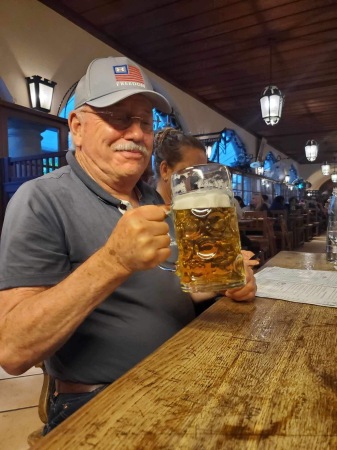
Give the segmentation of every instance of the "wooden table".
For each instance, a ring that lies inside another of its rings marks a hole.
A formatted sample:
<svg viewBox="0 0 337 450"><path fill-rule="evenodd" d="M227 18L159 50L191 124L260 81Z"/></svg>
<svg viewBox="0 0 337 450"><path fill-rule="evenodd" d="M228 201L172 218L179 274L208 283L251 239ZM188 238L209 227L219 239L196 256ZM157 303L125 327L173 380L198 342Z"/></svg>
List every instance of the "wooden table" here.
<svg viewBox="0 0 337 450"><path fill-rule="evenodd" d="M48 435L34 449L59 449L143 450L156 449L174 450L204 449L221 449L320 450L337 448L337 309L259 298L254 303L236 303L226 299L220 300L155 352ZM294 268L333 270L333 265L325 263L325 255L282 251L266 264Z"/></svg>

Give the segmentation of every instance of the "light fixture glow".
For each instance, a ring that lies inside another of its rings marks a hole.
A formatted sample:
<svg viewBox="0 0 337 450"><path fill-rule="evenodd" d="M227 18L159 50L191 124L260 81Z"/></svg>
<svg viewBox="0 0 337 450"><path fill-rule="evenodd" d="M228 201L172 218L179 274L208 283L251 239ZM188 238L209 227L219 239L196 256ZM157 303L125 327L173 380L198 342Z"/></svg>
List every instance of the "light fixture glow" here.
<svg viewBox="0 0 337 450"><path fill-rule="evenodd" d="M272 40L270 40L270 69L269 73L270 77L270 82L269 86L265 87L260 99L260 102L262 117L266 124L271 126L276 125L279 121L281 117L284 100L284 96L281 92L276 86L272 84Z"/></svg>
<svg viewBox="0 0 337 450"><path fill-rule="evenodd" d="M45 112L50 112L51 108L53 94L54 88L57 83L43 78L37 75L35 75L30 77L26 77L30 100L31 106L34 109Z"/></svg>
<svg viewBox="0 0 337 450"><path fill-rule="evenodd" d="M324 176L328 176L330 173L330 163L329 165L326 161L321 167L322 173Z"/></svg>
<svg viewBox="0 0 337 450"><path fill-rule="evenodd" d="M308 140L305 146L305 151L306 157L308 160L308 161L312 162L316 160L318 152L318 145L316 141L314 140Z"/></svg>
<svg viewBox="0 0 337 450"><path fill-rule="evenodd" d="M333 183L337 183L337 173L335 168L334 166L334 170L332 174L331 175L331 179Z"/></svg>
<svg viewBox="0 0 337 450"><path fill-rule="evenodd" d="M212 147L213 146L209 145L206 147L206 152L208 160L211 156L212 152Z"/></svg>
<svg viewBox="0 0 337 450"><path fill-rule="evenodd" d="M284 180L285 183L288 184L290 180L290 176L287 174L286 173Z"/></svg>
<svg viewBox="0 0 337 450"><path fill-rule="evenodd" d="M257 174L259 175L263 175L264 171L264 167L262 166L258 167L257 167L256 171L257 169Z"/></svg>
<svg viewBox="0 0 337 450"><path fill-rule="evenodd" d="M284 100L284 97L279 89L275 86L267 86L263 92L260 101L262 117L267 125L271 125L272 126L276 125L279 121L281 117Z"/></svg>

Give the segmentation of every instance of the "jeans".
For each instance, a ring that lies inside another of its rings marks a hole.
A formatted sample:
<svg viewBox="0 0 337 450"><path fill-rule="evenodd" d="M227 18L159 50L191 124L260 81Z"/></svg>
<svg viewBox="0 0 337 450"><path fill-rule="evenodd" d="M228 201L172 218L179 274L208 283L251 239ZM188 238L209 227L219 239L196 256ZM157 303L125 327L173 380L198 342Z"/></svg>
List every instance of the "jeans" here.
<svg viewBox="0 0 337 450"><path fill-rule="evenodd" d="M76 411L108 386L104 385L91 392L86 393L70 394L52 394L50 398L50 402L48 416L48 421L43 430L43 434L44 436Z"/></svg>

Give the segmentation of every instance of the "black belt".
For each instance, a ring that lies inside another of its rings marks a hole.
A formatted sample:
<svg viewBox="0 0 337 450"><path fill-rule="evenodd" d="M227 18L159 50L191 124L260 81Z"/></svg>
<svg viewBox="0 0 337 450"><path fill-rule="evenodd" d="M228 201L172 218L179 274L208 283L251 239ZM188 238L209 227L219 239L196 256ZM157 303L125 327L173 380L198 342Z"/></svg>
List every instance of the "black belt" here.
<svg viewBox="0 0 337 450"><path fill-rule="evenodd" d="M69 394L74 393L74 394L87 393L91 392L101 387L106 386L106 384L89 384L81 383L66 381L55 379L55 393L65 394Z"/></svg>

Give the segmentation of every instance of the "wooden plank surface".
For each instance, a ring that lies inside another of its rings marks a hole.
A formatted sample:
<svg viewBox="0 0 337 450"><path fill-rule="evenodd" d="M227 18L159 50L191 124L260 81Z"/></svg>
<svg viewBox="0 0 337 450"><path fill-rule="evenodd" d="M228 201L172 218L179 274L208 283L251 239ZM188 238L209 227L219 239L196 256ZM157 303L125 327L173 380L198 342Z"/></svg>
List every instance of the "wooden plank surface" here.
<svg viewBox="0 0 337 450"><path fill-rule="evenodd" d="M337 378L336 373L337 309L259 298L254 303L236 303L226 299L221 299L180 332L47 436L34 449L145 449L251 449L283 450L288 449L337 449ZM333 270L333 265L325 263L325 255L294 252L280 252L266 265L326 270Z"/></svg>

